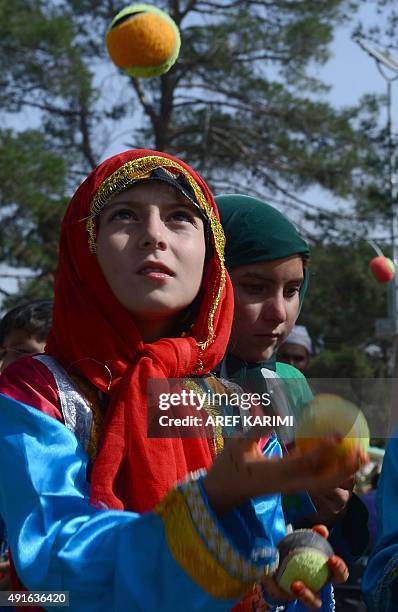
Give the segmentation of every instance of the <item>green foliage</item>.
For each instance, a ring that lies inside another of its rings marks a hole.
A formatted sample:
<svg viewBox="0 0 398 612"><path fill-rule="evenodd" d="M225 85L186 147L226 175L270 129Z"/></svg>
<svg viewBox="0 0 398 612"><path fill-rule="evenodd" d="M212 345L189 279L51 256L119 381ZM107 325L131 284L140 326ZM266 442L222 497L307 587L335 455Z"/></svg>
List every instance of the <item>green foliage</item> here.
<svg viewBox="0 0 398 612"><path fill-rule="evenodd" d="M0 259L15 267L29 267L38 275L35 291L39 296L43 290L48 295L56 262L59 228L66 204L65 189L65 171L66 159L57 154L41 132L33 130L27 130L19 134L15 134L10 130L0 132L0 199L2 203L0 230ZM25 296L25 288L23 284L21 288Z"/></svg>
<svg viewBox="0 0 398 612"><path fill-rule="evenodd" d="M360 347L345 346L335 351L327 349L321 351L319 355L315 356L312 360L308 373L309 378L345 378L347 377L364 379L376 377L381 371L380 363L373 361Z"/></svg>
<svg viewBox="0 0 398 612"><path fill-rule="evenodd" d="M317 377L360 377L387 376L389 372L390 343L375 337L375 322L377 318L385 318L387 314L387 286L377 283L369 270L368 263L374 255L370 246L363 240L355 244L326 244L314 247L311 252L310 285L299 322L307 326L319 355L313 358L311 362L310 375ZM378 349L379 357L372 357L364 351L370 345Z"/></svg>

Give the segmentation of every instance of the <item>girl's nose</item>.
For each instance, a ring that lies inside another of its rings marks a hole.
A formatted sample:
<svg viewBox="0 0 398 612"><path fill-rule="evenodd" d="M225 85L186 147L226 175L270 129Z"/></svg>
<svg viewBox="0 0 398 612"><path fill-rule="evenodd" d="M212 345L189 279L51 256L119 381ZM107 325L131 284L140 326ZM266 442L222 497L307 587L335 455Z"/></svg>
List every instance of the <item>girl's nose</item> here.
<svg viewBox="0 0 398 612"><path fill-rule="evenodd" d="M263 312L263 318L267 320L273 320L279 324L285 322L287 317L285 301L284 298L283 293L278 291L274 294L264 303Z"/></svg>
<svg viewBox="0 0 398 612"><path fill-rule="evenodd" d="M160 213L157 209L148 211L148 215L142 220L141 233L139 241L139 248L157 248L161 250L167 249L166 228L164 223L161 218Z"/></svg>

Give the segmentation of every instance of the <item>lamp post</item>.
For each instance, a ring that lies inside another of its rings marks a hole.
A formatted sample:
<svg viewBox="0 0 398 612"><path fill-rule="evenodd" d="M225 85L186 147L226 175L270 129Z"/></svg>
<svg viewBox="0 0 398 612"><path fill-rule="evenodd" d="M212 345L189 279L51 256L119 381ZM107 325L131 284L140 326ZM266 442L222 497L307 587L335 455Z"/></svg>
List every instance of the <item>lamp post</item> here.
<svg viewBox="0 0 398 612"><path fill-rule="evenodd" d="M391 252L391 259L397 267L398 262L397 233L397 186L395 170L396 160L396 149L393 134L392 103L392 84L398 77L398 61L391 57L387 51L374 46L357 36L352 38L362 49L376 61L377 68L387 84L387 118L388 152L389 194L390 211L389 209ZM396 339L398 335L398 280L396 275L389 284L388 305L389 319L379 319L376 323L376 333L381 337L392 337ZM398 369L398 352L396 347L394 375L397 375ZM390 75L386 71L386 69L390 71Z"/></svg>

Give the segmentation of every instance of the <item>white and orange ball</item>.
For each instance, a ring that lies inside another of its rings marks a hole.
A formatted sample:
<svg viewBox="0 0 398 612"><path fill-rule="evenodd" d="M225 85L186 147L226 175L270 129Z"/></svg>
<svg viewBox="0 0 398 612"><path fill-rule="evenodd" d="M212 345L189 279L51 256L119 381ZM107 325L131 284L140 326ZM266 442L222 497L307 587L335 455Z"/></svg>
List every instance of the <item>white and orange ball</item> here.
<svg viewBox="0 0 398 612"><path fill-rule="evenodd" d="M370 261L369 266L374 277L379 283L383 283L390 282L394 278L395 272L395 268L394 264L392 260L386 257L381 255L374 258Z"/></svg>
<svg viewBox="0 0 398 612"><path fill-rule="evenodd" d="M114 64L126 72L129 76L147 78L158 76L168 71L174 64L179 54L181 43L179 30L175 22L163 11L150 5L140 3L126 7L119 12L112 21L106 35L106 45L110 56Z"/></svg>

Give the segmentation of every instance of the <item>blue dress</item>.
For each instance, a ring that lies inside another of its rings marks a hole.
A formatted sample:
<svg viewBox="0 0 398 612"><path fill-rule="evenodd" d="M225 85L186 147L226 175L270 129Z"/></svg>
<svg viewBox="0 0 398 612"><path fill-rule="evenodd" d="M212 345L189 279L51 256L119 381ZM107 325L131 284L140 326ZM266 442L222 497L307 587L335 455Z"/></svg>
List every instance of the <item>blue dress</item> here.
<svg viewBox="0 0 398 612"><path fill-rule="evenodd" d="M254 582L275 569L277 561L276 545L285 534L285 521L279 495L270 495L243 505L219 521L208 506L200 480L183 484L173 489L152 513L139 514L95 508L89 503L89 487L86 476L88 458L77 437L58 421L37 410L0 395L0 430L3 442L0 448L3 469L0 475L0 513L6 518L12 554L19 577L30 590L69 590L71 599L71 610L94 612L105 610L230 610ZM282 456L281 447L276 437L271 437L264 450L265 457ZM323 591L324 611L333 609L331 587L327 586ZM287 609L304 609L297 601L287 605ZM279 602L270 602L274 609Z"/></svg>
<svg viewBox="0 0 398 612"><path fill-rule="evenodd" d="M370 612L398 612L398 606L398 438L394 436L388 443L384 457L382 471L378 483L376 497L378 525L376 543L368 562L362 582L362 589L365 601Z"/></svg>
<svg viewBox="0 0 398 612"><path fill-rule="evenodd" d="M230 610L255 581L276 568L275 549L251 503L246 503L220 521L209 508L200 478L183 483L170 491L153 512L143 514L92 507L89 502L89 490L86 474L88 457L74 434L56 420L35 409L0 394L0 456L2 468L0 475L0 513L6 521L13 559L19 576L30 590L61 590L70 592L70 611L99 612L134 610L160 610L167 611L208 610Z"/></svg>

